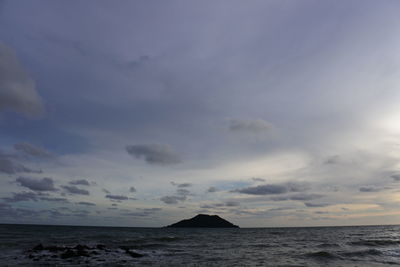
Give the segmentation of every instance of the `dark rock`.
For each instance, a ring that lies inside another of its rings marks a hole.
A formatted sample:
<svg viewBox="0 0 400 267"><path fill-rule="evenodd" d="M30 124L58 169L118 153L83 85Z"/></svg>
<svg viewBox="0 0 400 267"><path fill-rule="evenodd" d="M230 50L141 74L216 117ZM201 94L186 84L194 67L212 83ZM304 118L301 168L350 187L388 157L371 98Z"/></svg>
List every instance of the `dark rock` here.
<svg viewBox="0 0 400 267"><path fill-rule="evenodd" d="M139 258L144 256L146 255L141 254L128 250L126 250L126 253L132 257L135 258Z"/></svg>
<svg viewBox="0 0 400 267"><path fill-rule="evenodd" d="M44 250L44 246L41 244L36 245L33 249L33 250L38 251Z"/></svg>
<svg viewBox="0 0 400 267"><path fill-rule="evenodd" d="M183 220L168 226L166 227L181 228L233 228L239 228L239 226L235 225L216 215L212 215L200 214L190 219L184 220Z"/></svg>
<svg viewBox="0 0 400 267"><path fill-rule="evenodd" d="M54 252L65 251L66 249L65 247L51 246L47 246L49 247L45 247L44 250L48 250L50 252Z"/></svg>
<svg viewBox="0 0 400 267"><path fill-rule="evenodd" d="M76 255L77 253L77 256L89 257L90 256L87 251L83 250L77 250Z"/></svg>
<svg viewBox="0 0 400 267"><path fill-rule="evenodd" d="M77 255L78 254L73 251L74 250L69 249L68 250L60 255L61 258L63 259L67 259L79 256Z"/></svg>
<svg viewBox="0 0 400 267"><path fill-rule="evenodd" d="M97 243L96 248L100 250L105 250L106 248L106 246L102 244L98 244Z"/></svg>
<svg viewBox="0 0 400 267"><path fill-rule="evenodd" d="M74 249L79 250L86 250L91 248L87 247L89 246L83 245L78 244L78 245L74 247Z"/></svg>

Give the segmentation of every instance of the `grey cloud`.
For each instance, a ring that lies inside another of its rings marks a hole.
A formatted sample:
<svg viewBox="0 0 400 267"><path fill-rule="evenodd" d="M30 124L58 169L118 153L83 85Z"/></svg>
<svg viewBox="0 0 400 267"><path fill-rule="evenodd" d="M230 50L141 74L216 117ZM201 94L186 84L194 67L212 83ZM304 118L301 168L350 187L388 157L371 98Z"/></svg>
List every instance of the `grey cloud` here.
<svg viewBox="0 0 400 267"><path fill-rule="evenodd" d="M66 198L62 198L46 197L40 197L40 200L45 201L54 202L65 203L69 203L69 202Z"/></svg>
<svg viewBox="0 0 400 267"><path fill-rule="evenodd" d="M219 203L208 204L200 206L200 208L205 209L223 209L227 207L236 207L240 206L240 204L239 202L230 200L230 201L223 202Z"/></svg>
<svg viewBox="0 0 400 267"><path fill-rule="evenodd" d="M160 200L167 204L177 204L178 202L182 202L186 200L187 199L186 195L182 196L165 196L160 198Z"/></svg>
<svg viewBox="0 0 400 267"><path fill-rule="evenodd" d="M9 202L13 202L30 201L37 201L38 199L38 197L36 193L30 192L21 192L19 193L12 193L13 195L13 197L9 198L2 198L4 201Z"/></svg>
<svg viewBox="0 0 400 267"><path fill-rule="evenodd" d="M96 204L95 203L87 202L78 202L75 204L90 206L96 206Z"/></svg>
<svg viewBox="0 0 400 267"><path fill-rule="evenodd" d="M43 148L27 143L16 143L18 144L14 144L14 149L25 154L29 156L41 158L51 158L55 155L48 151Z"/></svg>
<svg viewBox="0 0 400 267"><path fill-rule="evenodd" d="M360 187L359 190L361 192L378 192L382 190L381 188L370 186L362 186L364 187Z"/></svg>
<svg viewBox="0 0 400 267"><path fill-rule="evenodd" d="M171 182L171 184L178 187L179 188L183 188L190 187L193 185L190 183L179 183Z"/></svg>
<svg viewBox="0 0 400 267"><path fill-rule="evenodd" d="M102 191L107 194L110 194L110 191L108 190L103 188Z"/></svg>
<svg viewBox="0 0 400 267"><path fill-rule="evenodd" d="M323 203L317 203L305 202L304 205L308 207L323 207L330 206L333 204Z"/></svg>
<svg viewBox="0 0 400 267"><path fill-rule="evenodd" d="M400 174L395 174L393 175L389 176L395 181L400 181Z"/></svg>
<svg viewBox="0 0 400 267"><path fill-rule="evenodd" d="M132 212L128 211L121 213L122 216L142 217L146 217L154 215L157 212L163 210L160 208L138 208L136 212Z"/></svg>
<svg viewBox="0 0 400 267"><path fill-rule="evenodd" d="M207 190L207 192L211 193L216 192L219 190L215 187L209 187Z"/></svg>
<svg viewBox="0 0 400 267"><path fill-rule="evenodd" d="M14 51L10 48L0 42L0 110L8 110L17 112L32 117L40 116L44 111L43 102L36 90L34 82L20 64Z"/></svg>
<svg viewBox="0 0 400 267"><path fill-rule="evenodd" d="M249 187L240 189L237 189L230 192L236 192L244 194L259 195L280 194L282 194L290 192L299 192L304 191L307 189L307 185L303 183L287 183L283 184L273 184L261 185L253 187Z"/></svg>
<svg viewBox="0 0 400 267"><path fill-rule="evenodd" d="M118 201L124 200L128 200L129 198L129 197L121 195L106 195L106 199L107 198L114 200L120 200Z"/></svg>
<svg viewBox="0 0 400 267"><path fill-rule="evenodd" d="M19 163L18 163L11 159L7 156L0 153L0 173L12 174L21 173L41 173L41 171L31 169Z"/></svg>
<svg viewBox="0 0 400 267"><path fill-rule="evenodd" d="M253 181L258 182L265 182L266 180L262 178L252 178Z"/></svg>
<svg viewBox="0 0 400 267"><path fill-rule="evenodd" d="M180 188L181 189L177 189L177 194L180 195L190 195L191 193L189 190Z"/></svg>
<svg viewBox="0 0 400 267"><path fill-rule="evenodd" d="M89 191L82 189L79 188L75 186L68 186L66 185L61 187L66 191L71 194L88 195L90 194Z"/></svg>
<svg viewBox="0 0 400 267"><path fill-rule="evenodd" d="M300 201L307 201L321 198L325 195L317 194L294 194L296 195L283 196L271 197L270 199L274 201L285 201L289 200Z"/></svg>
<svg viewBox="0 0 400 267"><path fill-rule="evenodd" d="M145 144L141 145L130 145L126 147L126 151L131 155L137 158L143 158L147 163L157 165L168 165L180 163L181 161L178 155L172 149L169 145L157 144Z"/></svg>
<svg viewBox="0 0 400 267"><path fill-rule="evenodd" d="M90 185L89 181L88 181L85 179L78 179L80 180L76 180L69 182L69 184L74 185L83 185L88 186Z"/></svg>
<svg viewBox="0 0 400 267"><path fill-rule="evenodd" d="M136 192L136 188L132 186L131 186L129 190L131 193L132 193Z"/></svg>
<svg viewBox="0 0 400 267"><path fill-rule="evenodd" d="M26 177L20 177L16 179L16 182L20 184L21 186L26 187L34 191L54 191L58 190L54 187L54 180L50 178L46 178L38 179Z"/></svg>
<svg viewBox="0 0 400 267"><path fill-rule="evenodd" d="M272 125L264 120L260 119L231 119L229 122L229 129L232 131L254 132L256 133L258 132L262 132L267 131L272 129Z"/></svg>

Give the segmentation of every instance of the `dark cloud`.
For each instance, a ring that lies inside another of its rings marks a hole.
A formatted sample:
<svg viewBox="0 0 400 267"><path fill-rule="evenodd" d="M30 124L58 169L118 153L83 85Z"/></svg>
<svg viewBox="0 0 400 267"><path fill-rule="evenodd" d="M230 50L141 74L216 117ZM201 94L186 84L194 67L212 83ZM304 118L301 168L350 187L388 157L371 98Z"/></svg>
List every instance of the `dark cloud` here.
<svg viewBox="0 0 400 267"><path fill-rule="evenodd" d="M253 133L262 132L263 132L271 130L273 128L272 125L264 120L260 119L231 119L229 122L229 129L232 131L255 132Z"/></svg>
<svg viewBox="0 0 400 267"><path fill-rule="evenodd" d="M0 154L0 173L12 174L21 173L41 173L41 171L31 169L21 164L16 162L9 157L9 156L1 154L1 151Z"/></svg>
<svg viewBox="0 0 400 267"><path fill-rule="evenodd" d="M330 206L333 204L323 203L318 203L304 202L304 205L308 207L323 207Z"/></svg>
<svg viewBox="0 0 400 267"><path fill-rule="evenodd" d="M137 158L144 158L145 161L150 164L161 165L167 165L180 163L181 161L178 155L172 149L169 145L157 144L144 144L142 145L130 145L126 147L126 151L131 155Z"/></svg>
<svg viewBox="0 0 400 267"><path fill-rule="evenodd" d="M44 111L44 108L42 100L35 88L35 84L21 65L14 51L10 48L0 42L0 111L8 110L17 112L28 116L29 117L36 117L42 115Z"/></svg>
<svg viewBox="0 0 400 267"><path fill-rule="evenodd" d="M82 189L79 188L75 186L70 186L64 185L66 186L61 186L64 190L71 194L88 195L90 194L89 191Z"/></svg>
<svg viewBox="0 0 400 267"><path fill-rule="evenodd" d="M88 181L85 179L78 179L80 180L76 180L69 182L69 184L74 185L83 185L88 186L90 185L89 181Z"/></svg>
<svg viewBox="0 0 400 267"><path fill-rule="evenodd" d="M110 194L110 191L108 190L103 188L102 191L107 194Z"/></svg>
<svg viewBox="0 0 400 267"><path fill-rule="evenodd" d="M133 193L136 192L136 188L132 186L131 186L129 190L129 192Z"/></svg>
<svg viewBox="0 0 400 267"><path fill-rule="evenodd" d="M230 200L230 201L223 202L219 203L208 204L200 206L200 208L205 209L224 209L228 207L236 207L240 206L240 204L239 202Z"/></svg>
<svg viewBox="0 0 400 267"><path fill-rule="evenodd" d="M96 206L96 204L95 203L87 202L78 202L75 204L90 206Z"/></svg>
<svg viewBox="0 0 400 267"><path fill-rule="evenodd" d="M382 188L380 188L372 186L362 186L364 187L360 187L359 190L361 192L378 192L382 190Z"/></svg>
<svg viewBox="0 0 400 267"><path fill-rule="evenodd" d="M209 187L207 190L207 192L211 193L216 192L219 190L215 187Z"/></svg>
<svg viewBox="0 0 400 267"><path fill-rule="evenodd" d="M69 203L69 202L66 198L62 198L48 197L40 197L40 200L45 201L54 202L65 203Z"/></svg>
<svg viewBox="0 0 400 267"><path fill-rule="evenodd" d="M29 156L41 158L50 158L54 157L54 154L44 149L45 148L38 147L28 143L16 143L18 144L14 144L14 149Z"/></svg>
<svg viewBox="0 0 400 267"><path fill-rule="evenodd" d="M160 200L167 204L177 204L177 203L185 201L187 199L186 195L182 195L184 196L165 196L160 198Z"/></svg>
<svg viewBox="0 0 400 267"><path fill-rule="evenodd" d="M119 201L131 199L129 197L121 195L106 195L105 197L110 199L113 200L119 200Z"/></svg>
<svg viewBox="0 0 400 267"><path fill-rule="evenodd" d="M389 176L395 181L400 181L400 174L395 174L393 175Z"/></svg>
<svg viewBox="0 0 400 267"><path fill-rule="evenodd" d="M304 191L307 189L307 185L303 183L287 183L283 184L273 184L261 185L253 187L249 187L240 189L237 189L230 192L236 192L244 194L259 195L280 194L282 194L292 192L299 192Z"/></svg>
<svg viewBox="0 0 400 267"><path fill-rule="evenodd" d="M53 179L49 178L44 178L40 179L25 177L20 177L16 179L16 182L20 184L21 186L26 187L34 191L54 191L58 190L54 187L54 183Z"/></svg>

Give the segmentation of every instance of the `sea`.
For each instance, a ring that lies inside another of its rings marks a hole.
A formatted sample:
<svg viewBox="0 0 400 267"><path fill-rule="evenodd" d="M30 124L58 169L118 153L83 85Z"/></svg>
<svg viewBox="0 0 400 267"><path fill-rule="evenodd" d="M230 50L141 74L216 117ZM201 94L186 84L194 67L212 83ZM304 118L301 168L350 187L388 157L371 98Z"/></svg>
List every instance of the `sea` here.
<svg viewBox="0 0 400 267"><path fill-rule="evenodd" d="M256 228L220 229L188 228L184 229L164 228L135 228L23 225L0 225L0 266L393 266L400 265L400 226L309 227L299 228Z"/></svg>

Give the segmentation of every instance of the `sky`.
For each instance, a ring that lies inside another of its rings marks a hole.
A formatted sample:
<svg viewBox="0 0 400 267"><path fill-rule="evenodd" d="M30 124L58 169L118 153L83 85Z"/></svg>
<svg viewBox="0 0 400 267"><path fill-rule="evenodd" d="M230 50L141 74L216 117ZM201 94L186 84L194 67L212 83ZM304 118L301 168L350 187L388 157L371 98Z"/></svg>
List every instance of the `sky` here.
<svg viewBox="0 0 400 267"><path fill-rule="evenodd" d="M400 51L400 1L348 0L344 1L294 0L208 0L202 1L168 0L105 1L29 0L14 1L0 0L0 223L15 223L159 227L202 213L218 215L242 227L400 224Z"/></svg>

